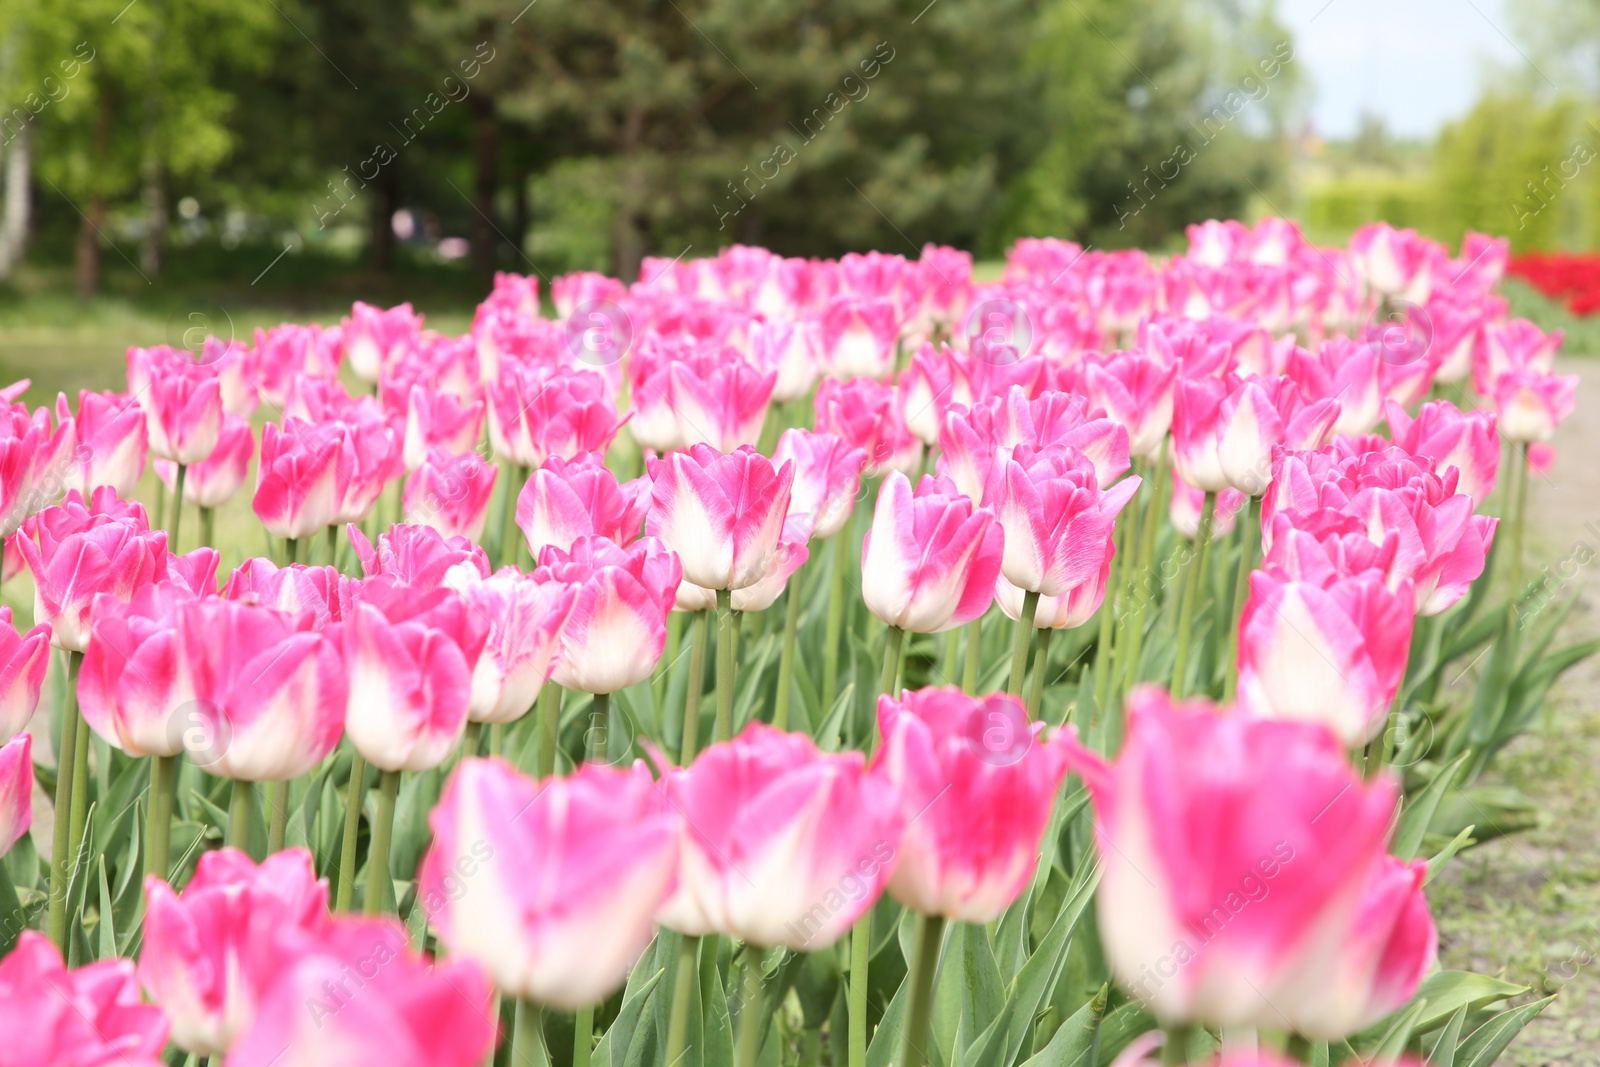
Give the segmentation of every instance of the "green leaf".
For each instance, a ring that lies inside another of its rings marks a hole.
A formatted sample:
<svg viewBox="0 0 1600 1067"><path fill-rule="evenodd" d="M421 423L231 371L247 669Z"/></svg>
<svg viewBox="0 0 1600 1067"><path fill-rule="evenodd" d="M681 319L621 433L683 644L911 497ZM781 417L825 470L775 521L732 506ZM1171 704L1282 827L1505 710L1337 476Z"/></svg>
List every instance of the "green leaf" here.
<svg viewBox="0 0 1600 1067"><path fill-rule="evenodd" d="M723 938L709 938L704 942L700 963L700 988L703 1017L701 1054L699 1060L701 1067L732 1067L734 1043L731 1019L721 965L721 956L728 947Z"/></svg>
<svg viewBox="0 0 1600 1067"><path fill-rule="evenodd" d="M1096 995L1062 1024L1046 1046L1024 1063L1023 1067L1087 1067L1094 1057L1110 987L1104 984Z"/></svg>
<svg viewBox="0 0 1600 1067"><path fill-rule="evenodd" d="M1097 1064L1109 1064L1138 1036L1156 1028L1156 1020L1139 1002L1127 1002L1104 1016L1100 1026L1097 1056Z"/></svg>
<svg viewBox="0 0 1600 1067"><path fill-rule="evenodd" d="M98 946L98 959L104 960L115 957L117 953L117 942L115 928L114 913L107 875L105 858L103 854L99 857L98 870L99 894L99 915L97 932Z"/></svg>
<svg viewBox="0 0 1600 1067"><path fill-rule="evenodd" d="M21 931L28 927L28 915L17 894L10 871L4 864L0 864L0 959L9 954L19 939Z"/></svg>
<svg viewBox="0 0 1600 1067"><path fill-rule="evenodd" d="M1462 848L1474 842L1470 835L1476 827L1469 825L1461 830L1454 838L1428 861L1428 872L1424 881L1424 885L1429 884L1449 860Z"/></svg>
<svg viewBox="0 0 1600 1067"><path fill-rule="evenodd" d="M1428 1005L1427 997L1418 995L1409 1006L1392 1017L1387 1030L1367 1057L1368 1062L1379 1060L1391 1061L1400 1057L1404 1052Z"/></svg>
<svg viewBox="0 0 1600 1067"><path fill-rule="evenodd" d="M819 748L825 751L837 751L839 748L843 723L854 698L854 682L848 682L843 684L834 702L815 733L814 738Z"/></svg>
<svg viewBox="0 0 1600 1067"><path fill-rule="evenodd" d="M1453 1013L1429 1052L1426 1061L1428 1067L1452 1067L1455 1055L1468 1010L1467 1005L1462 1005Z"/></svg>
<svg viewBox="0 0 1600 1067"><path fill-rule="evenodd" d="M626 994L618 1015L601 1039L591 1061L599 1067L621 1067L633 1043L645 1005L666 973L664 968L658 968L652 972L648 978Z"/></svg>
<svg viewBox="0 0 1600 1067"><path fill-rule="evenodd" d="M1413 798L1408 798L1404 805L1391 848L1392 852L1403 860L1409 861L1415 858L1421 848L1424 836L1432 822L1443 797L1452 787L1470 757L1470 753L1464 753L1449 764L1437 770L1432 780Z"/></svg>
<svg viewBox="0 0 1600 1067"><path fill-rule="evenodd" d="M950 925L944 941L943 955L934 992L930 1023L932 1038L948 1065L963 1062L967 1046L994 1021L1006 1002L1005 989L984 927L976 924L956 923ZM902 951L910 958L909 950L902 944Z"/></svg>
<svg viewBox="0 0 1600 1067"><path fill-rule="evenodd" d="M1423 982L1415 997L1427 1000L1428 1008L1417 1020L1416 1033L1426 1033L1444 1024L1457 1009L1464 1007L1469 1011L1475 1011L1496 1001L1520 995L1528 991L1528 987L1506 982L1488 975L1472 972L1447 970L1434 973Z"/></svg>
<svg viewBox="0 0 1600 1067"><path fill-rule="evenodd" d="M1072 937L1083 918L1100 880L1101 869L1098 864L1085 863L1080 866L1049 932L1019 973L1010 997L1016 1007L1010 1016L1005 1045L995 1067L1011 1067L1020 1054L1036 1016L1051 999L1066 962Z"/></svg>
<svg viewBox="0 0 1600 1067"><path fill-rule="evenodd" d="M1499 1013L1481 1025L1458 1047L1455 1057L1461 1067L1489 1067L1523 1028L1556 998L1553 996Z"/></svg>

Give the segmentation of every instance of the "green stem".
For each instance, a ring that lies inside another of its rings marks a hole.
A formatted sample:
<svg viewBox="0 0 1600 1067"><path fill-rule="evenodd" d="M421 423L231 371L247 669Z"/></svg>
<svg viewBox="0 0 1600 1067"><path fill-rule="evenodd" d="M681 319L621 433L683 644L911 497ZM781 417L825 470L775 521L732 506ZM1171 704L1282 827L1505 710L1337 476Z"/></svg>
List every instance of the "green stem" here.
<svg viewBox="0 0 1600 1067"><path fill-rule="evenodd" d="M540 691L537 703L538 726L540 733L536 766L537 776L542 779L551 776L555 770L557 749L559 745L559 724L561 708L561 689L556 683L547 680Z"/></svg>
<svg viewBox="0 0 1600 1067"><path fill-rule="evenodd" d="M1120 694L1114 694L1114 699L1137 684L1139 663L1144 637L1146 614L1156 592L1152 568L1156 534L1160 524L1161 507L1169 480L1168 440L1164 440L1141 522L1138 555L1131 581L1129 636L1126 655L1120 658L1122 665Z"/></svg>
<svg viewBox="0 0 1600 1067"><path fill-rule="evenodd" d="M477 757L481 751L481 742L483 723L469 720L466 725L463 735L461 750L461 758Z"/></svg>
<svg viewBox="0 0 1600 1067"><path fill-rule="evenodd" d="M1035 615L1040 595L1037 591L1030 590L1025 592L1022 610L1015 624L1014 630L1011 672L1007 692L1015 696L1022 696Z"/></svg>
<svg viewBox="0 0 1600 1067"><path fill-rule="evenodd" d="M1285 1054L1288 1059L1296 1062L1308 1064L1312 1062L1313 1049L1311 1041L1302 1035L1291 1032L1287 1037L1285 1048Z"/></svg>
<svg viewBox="0 0 1600 1067"><path fill-rule="evenodd" d="M1107 579L1106 590L1099 613L1098 640L1096 653L1095 704L1097 709L1106 707L1111 695L1111 680L1114 668L1115 614L1116 592L1122 569L1122 551L1114 553Z"/></svg>
<svg viewBox="0 0 1600 1067"><path fill-rule="evenodd" d="M70 813L75 763L76 739L80 724L70 681L62 712L59 748L57 754L57 777L54 801L54 825L48 923L49 937L64 954L66 950L66 896L74 861L71 857Z"/></svg>
<svg viewBox="0 0 1600 1067"><path fill-rule="evenodd" d="M1204 568L1214 513L1215 494L1207 492L1204 497L1201 521L1197 533L1195 551L1198 557L1191 560L1185 572L1185 590L1179 613L1177 640L1171 688L1174 698L1182 697L1185 691L1194 612L1202 589Z"/></svg>
<svg viewBox="0 0 1600 1067"><path fill-rule="evenodd" d="M199 507L200 534L201 544L206 547L215 547L215 516L214 509L210 507Z"/></svg>
<svg viewBox="0 0 1600 1067"><path fill-rule="evenodd" d="M735 1052L735 1067L755 1067L759 1056L763 1018L764 996L761 963L761 950L747 943L744 950L744 959L741 969L741 1004L739 1018L739 1028Z"/></svg>
<svg viewBox="0 0 1600 1067"><path fill-rule="evenodd" d="M918 915L908 977L909 987L902 1057L898 1067L924 1067L928 1062L927 1047L930 1038L929 1029L934 982L938 966L945 920L941 915Z"/></svg>
<svg viewBox="0 0 1600 1067"><path fill-rule="evenodd" d="M548 1062L548 1056L540 1054L544 1047L542 1010L520 998L515 1007L508 1051L508 1064L512 1067L521 1067L541 1062Z"/></svg>
<svg viewBox="0 0 1600 1067"><path fill-rule="evenodd" d="M678 1064L684 1054L687 1041L688 1015L692 991L698 978L701 938L685 935L682 939L674 985L664 1064L671 1065Z"/></svg>
<svg viewBox="0 0 1600 1067"><path fill-rule="evenodd" d="M714 741L722 741L731 738L733 730L733 712L735 680L733 642L735 621L731 606L731 590L717 590L717 609L718 639L716 673L716 712Z"/></svg>
<svg viewBox="0 0 1600 1067"><path fill-rule="evenodd" d="M691 617L691 645L685 701L682 723L680 765L686 767L692 762L697 751L699 730L699 711L703 693L703 678L708 626L708 612L696 610Z"/></svg>
<svg viewBox="0 0 1600 1067"><path fill-rule="evenodd" d="M969 695L975 695L979 684L981 645L981 625L982 621L981 617L972 621L966 625L967 639L961 686L962 690Z"/></svg>
<svg viewBox="0 0 1600 1067"><path fill-rule="evenodd" d="M146 858L146 871L163 880L167 879L169 867L170 826L173 802L172 798L178 767L178 756L153 756L150 760L150 791L147 803Z"/></svg>
<svg viewBox="0 0 1600 1067"><path fill-rule="evenodd" d="M352 761L347 792L344 830L335 898L336 910L349 911L353 896L359 827L366 789L365 781L366 763L360 751L352 750Z"/></svg>
<svg viewBox="0 0 1600 1067"><path fill-rule="evenodd" d="M186 478L187 465L181 463L177 465L173 504L173 511L169 549L174 553L180 553L180 530L183 507L184 490Z"/></svg>
<svg viewBox="0 0 1600 1067"><path fill-rule="evenodd" d="M284 848L289 810L289 781L279 780L270 783L268 790L268 801L270 808L270 816L268 832L268 855L278 852Z"/></svg>
<svg viewBox="0 0 1600 1067"><path fill-rule="evenodd" d="M368 876L363 911L369 915L379 914L392 888L390 880L390 850L396 801L400 782L401 771L383 770L380 780L379 800L368 860ZM390 887L389 892L385 892L386 883Z"/></svg>
<svg viewBox="0 0 1600 1067"><path fill-rule="evenodd" d="M842 635L844 605L843 590L844 573L849 561L848 545L850 540L848 530L842 530L833 537L833 552L828 578L826 622L825 626L822 701L824 708L830 708L837 695L840 647Z"/></svg>
<svg viewBox="0 0 1600 1067"><path fill-rule="evenodd" d="M248 835L254 796L254 782L236 778L232 784L232 789L227 844L232 848L248 851Z"/></svg>
<svg viewBox="0 0 1600 1067"><path fill-rule="evenodd" d="M1224 704L1231 704L1236 696L1238 677L1239 630L1244 604L1249 592L1250 575L1254 568L1260 529L1260 498L1250 497L1238 517L1241 524L1240 555L1236 572L1230 626L1227 637L1226 679L1223 700Z"/></svg>
<svg viewBox="0 0 1600 1067"><path fill-rule="evenodd" d="M1161 1063L1169 1067L1187 1063L1193 1031L1193 1026L1184 1024L1170 1026L1166 1030L1166 1039L1162 1049Z"/></svg>
<svg viewBox="0 0 1600 1067"><path fill-rule="evenodd" d="M947 631L945 644L940 667L940 673L945 684L953 684L960 672L961 639L962 629L958 628Z"/></svg>
<svg viewBox="0 0 1600 1067"><path fill-rule="evenodd" d="M328 551L328 565L337 568L338 562L338 552L339 546L338 539L339 527L335 524L330 524L326 531L326 539Z"/></svg>
<svg viewBox="0 0 1600 1067"><path fill-rule="evenodd" d="M286 566L291 566L295 564L299 561L299 550L300 544L299 539L290 537L285 539L285 562Z"/></svg>
<svg viewBox="0 0 1600 1067"><path fill-rule="evenodd" d="M1525 520L1528 482L1528 443L1520 443L1513 451L1514 463L1512 473L1516 485L1511 517L1512 539L1509 566L1509 603L1514 612L1521 593Z"/></svg>
<svg viewBox="0 0 1600 1067"><path fill-rule="evenodd" d="M787 590L784 629L772 724L776 729L787 730L788 726L797 628L801 595L798 581L791 581Z"/></svg>
<svg viewBox="0 0 1600 1067"><path fill-rule="evenodd" d="M522 486L528 475L528 467L508 464L505 469L506 491L502 516L502 527L498 561L500 566L513 565L517 560L521 545L526 543L518 540L519 531L515 522L516 507Z"/></svg>
<svg viewBox="0 0 1600 1067"><path fill-rule="evenodd" d="M578 1010L575 1015L575 1022L572 1063L574 1067L589 1067L593 1048L594 1014L594 1006L591 1005Z"/></svg>
<svg viewBox="0 0 1600 1067"><path fill-rule="evenodd" d="M69 818L70 824L69 853L76 863L80 859L88 810L88 755L91 732L78 709L77 688L83 653L75 651L68 653L68 673L66 695L66 709L79 720L74 739L72 787Z"/></svg>
<svg viewBox="0 0 1600 1067"><path fill-rule="evenodd" d="M1051 627L1038 629L1037 633L1031 693L1026 706L1027 715L1030 720L1039 719L1042 709L1042 697L1048 665L1049 648L1054 631Z"/></svg>
<svg viewBox="0 0 1600 1067"><path fill-rule="evenodd" d="M590 729L586 734L587 749L586 756L589 762L605 762L608 752L610 705L610 693L594 693L593 698Z"/></svg>

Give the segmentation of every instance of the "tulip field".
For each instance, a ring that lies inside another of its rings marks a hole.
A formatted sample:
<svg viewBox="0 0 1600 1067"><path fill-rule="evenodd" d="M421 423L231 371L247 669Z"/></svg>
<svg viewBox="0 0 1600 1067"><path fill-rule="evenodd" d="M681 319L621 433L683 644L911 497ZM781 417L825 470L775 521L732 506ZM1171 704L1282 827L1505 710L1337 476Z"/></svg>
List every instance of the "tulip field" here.
<svg viewBox="0 0 1600 1067"><path fill-rule="evenodd" d="M1576 590L1537 567L1529 482L1546 475L1579 382L1554 366L1563 338L1508 314L1506 241L1470 232L1458 251L1380 223L1321 248L1284 219L1192 225L1186 253L1164 257L1021 239L991 282L954 248L802 261L739 245L706 259L645 259L640 278L499 276L462 337L434 332L412 308L355 305L343 320L127 351L127 387L31 410L10 385L0 432L0 578L9 596L0 657L0 1065L522 1067L1137 1067L1143 1063L1488 1066L1559 997L1485 971L1443 967L1432 894L1529 822L1494 776L1518 737L1562 728L1546 696L1600 645L1572 632Z"/></svg>

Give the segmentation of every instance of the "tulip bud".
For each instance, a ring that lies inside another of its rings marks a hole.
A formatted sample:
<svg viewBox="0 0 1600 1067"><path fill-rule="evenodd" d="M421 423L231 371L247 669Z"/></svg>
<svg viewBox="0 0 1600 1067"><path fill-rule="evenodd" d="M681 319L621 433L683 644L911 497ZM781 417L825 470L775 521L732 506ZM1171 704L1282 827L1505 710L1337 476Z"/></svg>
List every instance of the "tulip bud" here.
<svg viewBox="0 0 1600 1067"><path fill-rule="evenodd" d="M539 469L532 473L518 496L515 520L525 536L532 557L537 561L548 544L568 553L577 539L584 537L603 537L625 547L639 536L650 501L650 481L643 478L620 484L596 453L581 453L569 461L553 456Z"/></svg>
<svg viewBox="0 0 1600 1067"><path fill-rule="evenodd" d="M431 527L445 538L460 537L476 541L483 535L499 469L470 451L456 456L435 446L406 481L402 501L406 523Z"/></svg>
<svg viewBox="0 0 1600 1067"><path fill-rule="evenodd" d="M34 786L34 776L31 755L31 735L22 732L0 747L0 857L4 856L30 830L32 817L32 794Z"/></svg>
<svg viewBox="0 0 1600 1067"><path fill-rule="evenodd" d="M562 630L553 678L562 687L593 693L611 693L649 678L665 647L667 615L671 612L682 576L679 558L651 536L623 548L604 538L579 538L568 553L550 545L543 550L535 579L573 584L578 588L573 610Z"/></svg>
<svg viewBox="0 0 1600 1067"><path fill-rule="evenodd" d="M0 743L10 740L26 727L35 712L48 668L51 637L49 625L41 623L20 637L12 625L12 614L9 607L0 606L0 661Z"/></svg>
<svg viewBox="0 0 1600 1067"><path fill-rule="evenodd" d="M709 589L739 589L755 583L771 567L790 502L793 467L774 468L772 462L747 445L726 456L702 443L647 464L652 484L650 510L646 517L646 531L679 556L685 580Z"/></svg>
<svg viewBox="0 0 1600 1067"><path fill-rule="evenodd" d="M23 929L14 948L0 963L0 1014L9 1042L8 1056L21 1065L117 1064L121 1067L161 1067L169 1025L159 1009L141 1002L133 961L115 957L68 971L57 948L45 935Z"/></svg>
<svg viewBox="0 0 1600 1067"><path fill-rule="evenodd" d="M1004 549L1004 534L989 508L977 508L946 478L923 477L914 493L908 479L896 470L885 479L879 493L871 528L865 538L862 557L863 595L870 611L884 622L910 632L929 633L953 629L981 616L991 603Z"/></svg>
<svg viewBox="0 0 1600 1067"><path fill-rule="evenodd" d="M237 415L224 415L216 446L208 457L188 467L185 472L183 502L203 508L216 508L227 502L243 486L255 448L255 442L249 422ZM157 459L155 465L158 475L170 490L175 490L176 465L164 459Z"/></svg>

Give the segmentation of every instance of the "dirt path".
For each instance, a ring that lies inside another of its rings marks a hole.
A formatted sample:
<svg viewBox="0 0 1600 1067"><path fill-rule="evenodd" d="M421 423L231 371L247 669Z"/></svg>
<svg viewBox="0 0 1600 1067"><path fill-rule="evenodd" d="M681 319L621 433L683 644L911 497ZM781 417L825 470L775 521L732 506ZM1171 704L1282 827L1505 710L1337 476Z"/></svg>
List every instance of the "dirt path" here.
<svg viewBox="0 0 1600 1067"><path fill-rule="evenodd" d="M1600 1064L1600 656L1571 670L1550 694L1543 727L1512 744L1492 766L1486 781L1516 787L1548 812L1548 821L1536 830L1489 843L1454 861L1430 891L1441 932L1442 965L1501 973L1506 979L1562 995L1520 1037L1500 1062L1507 1064ZM1581 374L1577 411L1557 437L1558 463L1543 479L1536 477L1529 492L1528 570L1573 573L1580 599L1557 646L1600 635L1600 361L1571 359L1563 371Z"/></svg>

